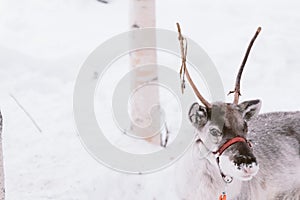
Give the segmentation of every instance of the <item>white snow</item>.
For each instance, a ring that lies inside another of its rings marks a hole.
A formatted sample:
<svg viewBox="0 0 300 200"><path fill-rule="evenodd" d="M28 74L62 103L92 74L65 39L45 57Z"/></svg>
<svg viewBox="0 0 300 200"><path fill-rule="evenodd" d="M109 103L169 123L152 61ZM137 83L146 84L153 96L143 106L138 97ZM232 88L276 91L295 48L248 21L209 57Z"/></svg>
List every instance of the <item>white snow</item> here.
<svg viewBox="0 0 300 200"><path fill-rule="evenodd" d="M153 174L139 176L123 174L109 169L96 162L83 147L77 134L73 120L72 102L73 88L77 74L83 62L93 50L103 42L115 35L129 30L128 20L129 12L128 0L115 0L108 4L103 4L93 0L1 0L0 5L0 105L4 121L3 140L6 190L7 200L44 200L48 199L63 200L94 200L98 199L113 200L125 199L132 200L154 200L177 199L174 187L174 166ZM259 25L263 29L254 46L245 69L242 80L242 100L259 98L263 101L262 112L300 110L299 80L300 72L300 59L298 51L300 47L300 3L295 0L288 1L270 0L261 1L255 0L238 1L228 0L219 1L179 0L157 1L157 27L176 31L175 23L180 22L184 34L191 38L203 47L214 62L222 78L226 92L233 89L236 74L249 41ZM42 129L40 133L8 94L13 94L31 114ZM166 115L170 123L170 129L176 131L176 118ZM180 66L179 62L165 61ZM233 96L229 96L226 100L231 101ZM168 111L173 115L174 111Z"/></svg>

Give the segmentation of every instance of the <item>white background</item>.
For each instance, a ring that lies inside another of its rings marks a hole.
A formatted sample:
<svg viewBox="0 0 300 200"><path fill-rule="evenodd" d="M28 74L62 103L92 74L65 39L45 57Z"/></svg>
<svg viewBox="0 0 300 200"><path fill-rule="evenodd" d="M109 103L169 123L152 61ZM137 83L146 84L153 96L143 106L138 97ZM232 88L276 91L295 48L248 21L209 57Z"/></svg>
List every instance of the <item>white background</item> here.
<svg viewBox="0 0 300 200"><path fill-rule="evenodd" d="M0 105L4 120L3 141L5 169L6 193L8 200L44 200L48 199L63 200L97 200L101 199L114 200L124 199L133 200L153 200L176 199L173 167L154 174L142 176L132 176L118 173L104 167L95 161L82 146L74 126L72 112L72 95L74 83L80 67L89 54L104 41L117 34L129 30L128 18L129 14L128 0L114 0L109 4L103 4L93 0L0 0ZM260 98L263 102L262 112L300 110L299 80L300 72L300 58L299 54L300 44L300 3L295 0L285 1L267 0L263 1L253 0L240 1L226 0L221 1L179 0L157 0L157 27L176 31L175 22L180 22L184 33L202 46L213 60L222 78L226 92L233 89L236 74L250 39L258 26L262 26L263 30L253 48L242 79L242 100ZM42 129L42 133L38 132L31 122L11 98L10 94L15 96L35 119ZM229 96L228 101L233 99Z"/></svg>

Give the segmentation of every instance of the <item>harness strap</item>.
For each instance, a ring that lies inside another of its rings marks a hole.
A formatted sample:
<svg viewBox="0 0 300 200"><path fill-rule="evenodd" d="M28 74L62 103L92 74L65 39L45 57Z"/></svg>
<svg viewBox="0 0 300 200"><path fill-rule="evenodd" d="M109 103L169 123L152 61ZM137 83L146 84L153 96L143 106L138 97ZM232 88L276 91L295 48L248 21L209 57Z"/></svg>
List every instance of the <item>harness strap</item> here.
<svg viewBox="0 0 300 200"><path fill-rule="evenodd" d="M234 144L238 142L243 142L247 143L247 140L243 137L238 136L236 137L235 137L231 139L225 143L220 147L220 149L215 152L212 153L217 154L218 154L219 157L228 147L229 147Z"/></svg>
<svg viewBox="0 0 300 200"><path fill-rule="evenodd" d="M251 142L247 140L244 137L238 136L229 140L222 145L217 151L213 152L211 152L215 155L218 167L221 175L225 183L231 183L233 180L234 179L230 176L225 175L222 171L220 167L220 157L224 151L232 145L239 142L243 142L247 143L251 148L252 146ZM198 143L201 142L203 144L202 140L200 138L196 138L196 141L194 142ZM226 199L226 196L225 197Z"/></svg>
<svg viewBox="0 0 300 200"><path fill-rule="evenodd" d="M237 136L224 143L217 151L216 151L212 153L216 155L216 159L219 169L220 173L225 183L231 183L233 180L234 179L230 176L226 176L222 171L220 167L220 157L224 151L232 145L239 142L244 142L249 144L250 147L250 143L243 137Z"/></svg>

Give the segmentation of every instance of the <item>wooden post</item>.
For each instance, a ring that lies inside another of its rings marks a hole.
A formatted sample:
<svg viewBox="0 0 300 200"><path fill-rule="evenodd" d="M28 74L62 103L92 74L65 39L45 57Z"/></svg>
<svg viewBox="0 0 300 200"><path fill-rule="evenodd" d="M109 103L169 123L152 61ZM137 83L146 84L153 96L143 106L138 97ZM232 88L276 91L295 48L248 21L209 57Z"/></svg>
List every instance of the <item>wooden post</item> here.
<svg viewBox="0 0 300 200"><path fill-rule="evenodd" d="M159 112L151 119L149 112L153 105L157 105L155 109L159 109L159 91L158 87L151 86L143 88L141 91L137 92L133 102L131 110L132 120L137 124L143 127L152 122L152 127L145 129L140 129L135 126L132 126L132 130L134 134L138 136L145 137L149 136L159 129L160 125L160 117ZM155 0L130 0L130 25L131 29L135 29L151 27L155 27L156 23L155 22ZM157 63L157 57L155 49L150 49L148 50L139 50L131 53L130 56L131 63L131 67L135 68L139 66L151 64L156 65ZM133 78L132 83L132 87L135 88L140 85L154 80L158 80L157 70L145 70L145 68L141 69L138 68L134 71L136 72ZM160 133L155 136L147 139L150 142L156 144L160 144ZM147 40L149 40L155 44L156 44L156 36L154 32ZM131 43L135 42L133 37Z"/></svg>

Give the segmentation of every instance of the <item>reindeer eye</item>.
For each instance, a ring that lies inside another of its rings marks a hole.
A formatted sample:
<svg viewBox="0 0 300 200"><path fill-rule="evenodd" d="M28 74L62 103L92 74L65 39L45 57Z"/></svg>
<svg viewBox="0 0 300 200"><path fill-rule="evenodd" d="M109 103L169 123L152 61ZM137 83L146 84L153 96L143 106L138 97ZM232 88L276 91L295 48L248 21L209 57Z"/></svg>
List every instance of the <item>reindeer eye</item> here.
<svg viewBox="0 0 300 200"><path fill-rule="evenodd" d="M215 136L218 137L216 136L221 136L222 134L220 130L219 132L219 130L215 128L211 128L209 131L211 135Z"/></svg>

